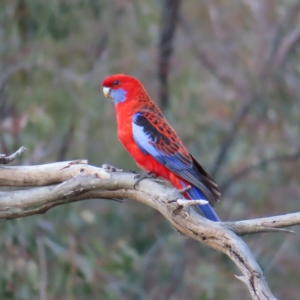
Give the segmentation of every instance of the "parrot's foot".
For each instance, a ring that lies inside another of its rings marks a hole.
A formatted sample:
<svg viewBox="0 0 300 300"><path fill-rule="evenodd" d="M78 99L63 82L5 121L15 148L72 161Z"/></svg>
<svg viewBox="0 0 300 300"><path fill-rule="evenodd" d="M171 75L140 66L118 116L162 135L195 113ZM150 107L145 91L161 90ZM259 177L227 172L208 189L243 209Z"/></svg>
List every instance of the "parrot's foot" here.
<svg viewBox="0 0 300 300"><path fill-rule="evenodd" d="M146 173L140 174L138 174L133 178L136 179L134 186L134 188L136 188L140 182L144 179L152 179L157 177L154 173L150 172Z"/></svg>
<svg viewBox="0 0 300 300"><path fill-rule="evenodd" d="M124 169L120 169L115 167L108 164L103 164L102 167L105 171L110 172L122 172L123 170Z"/></svg>
<svg viewBox="0 0 300 300"><path fill-rule="evenodd" d="M177 191L181 194L183 194L191 189L193 187L190 185L187 186Z"/></svg>
<svg viewBox="0 0 300 300"><path fill-rule="evenodd" d="M137 173L135 170L131 169L127 172L134 174L138 174Z"/></svg>

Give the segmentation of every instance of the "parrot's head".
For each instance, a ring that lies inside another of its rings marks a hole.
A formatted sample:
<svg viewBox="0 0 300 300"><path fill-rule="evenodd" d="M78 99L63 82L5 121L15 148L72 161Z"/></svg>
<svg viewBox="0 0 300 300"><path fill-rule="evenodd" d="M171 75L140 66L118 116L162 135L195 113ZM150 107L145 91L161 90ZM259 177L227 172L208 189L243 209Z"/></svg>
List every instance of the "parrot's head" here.
<svg viewBox="0 0 300 300"><path fill-rule="evenodd" d="M128 97L129 94L132 94L137 89L143 88L141 83L136 79L135 78L128 75L122 74L116 74L108 77L104 79L103 84L102 82L104 96L111 99L116 104L123 103L123 102L132 100L135 97Z"/></svg>

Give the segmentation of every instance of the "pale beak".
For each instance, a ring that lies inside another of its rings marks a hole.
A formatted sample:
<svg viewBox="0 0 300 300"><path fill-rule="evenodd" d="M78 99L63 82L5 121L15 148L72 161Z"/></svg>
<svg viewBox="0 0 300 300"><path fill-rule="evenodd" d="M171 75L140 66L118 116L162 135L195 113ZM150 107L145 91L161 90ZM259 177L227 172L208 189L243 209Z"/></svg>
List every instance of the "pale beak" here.
<svg viewBox="0 0 300 300"><path fill-rule="evenodd" d="M106 87L103 87L103 93L106 98L108 98L110 95L110 88Z"/></svg>

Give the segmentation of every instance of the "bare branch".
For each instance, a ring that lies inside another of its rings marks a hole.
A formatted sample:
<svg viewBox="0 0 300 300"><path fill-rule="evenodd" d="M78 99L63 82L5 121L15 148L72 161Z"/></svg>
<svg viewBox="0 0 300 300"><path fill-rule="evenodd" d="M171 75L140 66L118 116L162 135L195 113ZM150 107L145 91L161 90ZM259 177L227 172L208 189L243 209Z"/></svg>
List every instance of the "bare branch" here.
<svg viewBox="0 0 300 300"><path fill-rule="evenodd" d="M18 167L10 166L0 166L0 186L13 186L17 187L26 186L40 186L49 185L62 182L74 177L80 174L93 175L99 175L98 172L102 172L101 176L104 176L105 170L101 169L91 166L87 166L87 160L74 160L76 161L63 162L34 166L22 166Z"/></svg>
<svg viewBox="0 0 300 300"><path fill-rule="evenodd" d="M177 191L179 191L179 193L183 194L191 189L192 187L193 186L189 185L185 187Z"/></svg>
<svg viewBox="0 0 300 300"><path fill-rule="evenodd" d="M190 200L182 199L178 199L177 202L178 205L181 206L186 207L198 205L204 205L208 203L208 201L206 200Z"/></svg>
<svg viewBox="0 0 300 300"><path fill-rule="evenodd" d="M0 192L0 219L4 220L28 216L36 214L44 213L55 206L66 203L74 202L85 199L102 198L102 193L88 193L83 197L81 196L90 190L96 189L96 183L104 181L92 175L83 176L85 175L79 175L55 186L39 187L37 188L19 191L7 192ZM57 178L57 182L61 179Z"/></svg>
<svg viewBox="0 0 300 300"><path fill-rule="evenodd" d="M268 287L262 271L258 265L248 247L238 235L279 230L283 227L291 226L300 224L300 213L289 214L282 216L235 222L212 222L202 217L191 208L187 214L180 201L182 197L179 191L167 187L148 179L143 180L135 190L134 186L135 181L135 174L119 172L108 172L104 169L88 165L84 161L79 160L71 162L63 162L44 165L23 167L16 167L0 166L0 181L3 186L2 179L6 176L18 186L31 186L55 184L55 185L38 187L30 189L7 192L0 192L0 219L5 220L22 217L45 212L55 206L72 202L94 198L107 199L130 199L141 202L152 207L157 210L181 233L205 244L229 256L243 274L237 277L246 284L253 299L275 299Z"/></svg>
<svg viewBox="0 0 300 300"><path fill-rule="evenodd" d="M284 227L288 227L300 224L300 213L298 212L279 216L269 217L256 219L248 220L233 222L226 222L227 225L235 232L239 235L243 235L251 233L265 232L278 231L278 229ZM286 232L291 233L295 233L292 231L287 230Z"/></svg>
<svg viewBox="0 0 300 300"><path fill-rule="evenodd" d="M20 156L26 151L26 148L22 146L21 148L11 155L9 156L4 155L6 154L0 154L0 164L7 164L18 158Z"/></svg>

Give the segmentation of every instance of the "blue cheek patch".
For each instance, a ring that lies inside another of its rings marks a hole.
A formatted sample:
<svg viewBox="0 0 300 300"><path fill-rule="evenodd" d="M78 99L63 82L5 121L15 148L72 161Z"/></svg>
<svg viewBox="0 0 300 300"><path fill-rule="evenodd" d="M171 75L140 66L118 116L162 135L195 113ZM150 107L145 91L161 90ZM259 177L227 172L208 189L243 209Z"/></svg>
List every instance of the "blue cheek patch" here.
<svg viewBox="0 0 300 300"><path fill-rule="evenodd" d="M126 96L127 92L124 89L120 88L119 89L113 90L111 90L110 95L112 98L114 102L114 103L118 104L116 103L121 103L125 101L126 100Z"/></svg>

